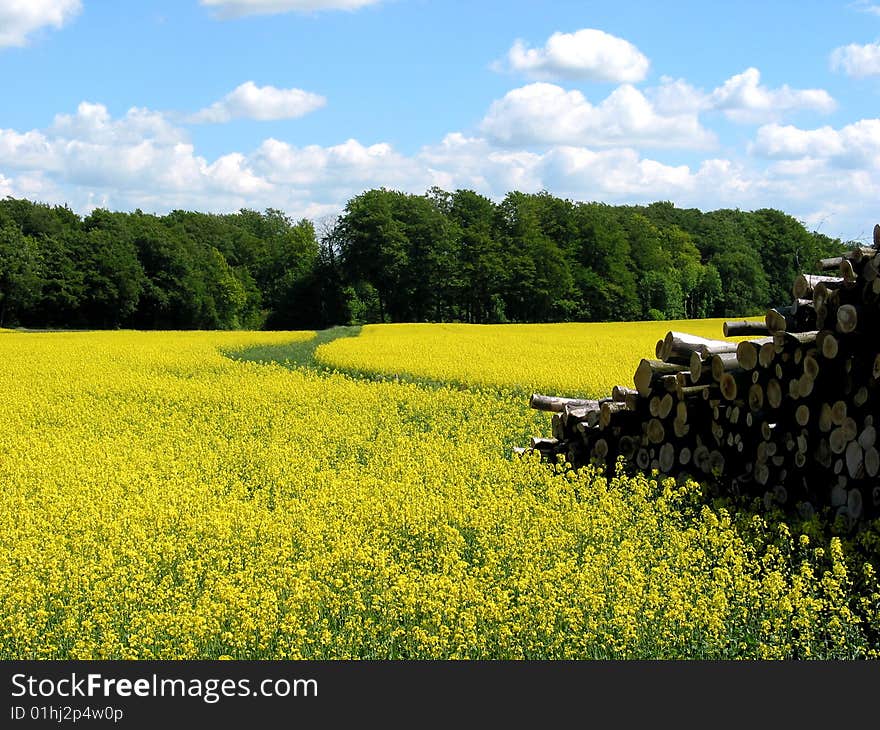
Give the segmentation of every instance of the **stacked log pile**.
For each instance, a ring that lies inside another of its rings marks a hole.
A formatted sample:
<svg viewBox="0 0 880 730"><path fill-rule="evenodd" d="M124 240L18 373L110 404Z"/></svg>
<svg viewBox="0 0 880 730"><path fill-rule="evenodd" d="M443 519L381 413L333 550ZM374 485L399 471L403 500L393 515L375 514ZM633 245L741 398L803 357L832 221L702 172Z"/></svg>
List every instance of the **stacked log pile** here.
<svg viewBox="0 0 880 730"><path fill-rule="evenodd" d="M874 247L851 250L841 257L820 261L821 275L800 274L793 284L791 305L768 310L763 322L724 322L723 337L748 337L744 340L711 340L671 331L657 344L654 357L643 359L637 367L631 387L615 386L608 398L581 400L532 394L530 407L552 413L552 438L533 438L530 447L554 462L561 455L575 468L591 463L605 464L611 471L619 456L636 469L713 480L724 493L762 498L766 507L777 505L805 516L831 508L831 516L842 515L851 527L880 516L880 330L880 226L874 226Z"/></svg>

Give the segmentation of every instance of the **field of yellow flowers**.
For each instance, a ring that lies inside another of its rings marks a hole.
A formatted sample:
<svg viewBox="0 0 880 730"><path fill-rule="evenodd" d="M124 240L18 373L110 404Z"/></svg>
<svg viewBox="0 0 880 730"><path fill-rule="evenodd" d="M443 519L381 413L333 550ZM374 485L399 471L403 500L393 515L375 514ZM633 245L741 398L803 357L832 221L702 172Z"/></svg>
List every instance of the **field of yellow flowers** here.
<svg viewBox="0 0 880 730"><path fill-rule="evenodd" d="M402 373L429 380L506 388L522 391L535 390L580 397L607 396L615 384L632 385L632 375L641 357L654 357L655 343L670 330L682 330L702 337L722 339L722 319L681 321L492 325L447 324L412 324L366 325L358 338L339 339L318 348L316 357L322 364L367 373Z"/></svg>
<svg viewBox="0 0 880 730"><path fill-rule="evenodd" d="M284 361L314 333L126 332L0 333L0 658L492 658L867 657L877 653L880 599L871 563L838 538L826 539L808 524L802 532L707 501L698 485L638 477L602 478L511 456L511 448L548 429L547 419L529 410L518 391L524 386L605 389L606 350L589 351L552 381L545 342L558 342L555 326L492 330L493 345L455 341L455 327L368 327L361 336L324 345L317 358L336 372ZM612 339L622 376L652 345L598 324L597 342ZM354 370L371 369L456 381L456 385L363 378ZM480 372L511 389L461 388L462 381L482 382ZM432 358L417 371L421 351Z"/></svg>

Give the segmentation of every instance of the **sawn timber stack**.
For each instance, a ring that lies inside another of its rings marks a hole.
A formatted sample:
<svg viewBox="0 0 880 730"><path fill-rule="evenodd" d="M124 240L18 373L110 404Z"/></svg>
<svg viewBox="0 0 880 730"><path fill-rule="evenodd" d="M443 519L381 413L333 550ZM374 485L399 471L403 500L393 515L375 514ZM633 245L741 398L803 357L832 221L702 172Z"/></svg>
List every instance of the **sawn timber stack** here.
<svg viewBox="0 0 880 730"><path fill-rule="evenodd" d="M575 469L590 463L605 465L611 472L619 456L636 469L712 480L725 493L761 498L768 509L775 504L805 517L827 510L844 518L851 528L880 516L880 346L880 225L874 227L874 248L855 248L842 256L818 262L823 275L800 274L793 283L791 305L768 310L763 322L724 322L723 337L749 337L744 341L711 340L671 331L657 344L654 355L639 362L631 387L615 386L609 396L593 401L532 394L530 407L552 413L552 438L533 438L529 447L516 452L537 451L550 461L565 460Z"/></svg>

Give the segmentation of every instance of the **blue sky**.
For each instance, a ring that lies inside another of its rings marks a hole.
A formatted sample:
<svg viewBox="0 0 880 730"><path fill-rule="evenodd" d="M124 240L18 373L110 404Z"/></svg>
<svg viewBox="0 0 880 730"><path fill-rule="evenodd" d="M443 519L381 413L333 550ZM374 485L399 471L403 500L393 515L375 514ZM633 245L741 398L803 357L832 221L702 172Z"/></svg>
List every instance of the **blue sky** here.
<svg viewBox="0 0 880 730"><path fill-rule="evenodd" d="M421 193L431 186L474 189L498 200L514 189L617 204L669 200L682 207L782 208L814 229L846 239L866 240L880 211L880 4L857 2L551 2L424 0L125 0L0 0L0 66L5 88L0 113L0 194L65 204L84 214L96 206L163 212L176 208L217 211L277 207L297 218L329 219L362 190L380 186Z"/></svg>

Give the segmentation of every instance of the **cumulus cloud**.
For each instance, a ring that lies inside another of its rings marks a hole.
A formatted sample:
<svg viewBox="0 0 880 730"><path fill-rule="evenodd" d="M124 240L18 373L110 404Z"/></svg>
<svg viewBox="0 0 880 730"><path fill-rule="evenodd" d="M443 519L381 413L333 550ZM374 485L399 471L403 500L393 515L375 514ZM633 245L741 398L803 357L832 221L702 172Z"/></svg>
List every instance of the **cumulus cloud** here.
<svg viewBox="0 0 880 730"><path fill-rule="evenodd" d="M82 102L74 114L59 114L46 129L23 131L0 129L0 173L6 193L71 204L81 210L95 204L151 210L166 210L179 207L206 210L233 210L243 207L277 207L298 215L322 215L341 208L347 199L367 188L383 185L420 193L441 179L415 157L404 156L385 143L365 145L353 139L338 145L297 147L271 138L251 152L232 151L210 161L197 153L185 130L158 112L136 108L114 119L104 105Z"/></svg>
<svg viewBox="0 0 880 730"><path fill-rule="evenodd" d="M337 191L340 196L347 191L359 192L381 180L384 186L396 188L420 188L431 185L431 177L418 162L395 151L389 144L381 143L366 146L354 139L350 139L341 144L327 147L316 145L297 147L275 139L267 139L252 155L254 167L264 178L274 184L293 187L304 190L327 186Z"/></svg>
<svg viewBox="0 0 880 730"><path fill-rule="evenodd" d="M418 158L430 171L439 186L449 190L460 188L472 189L495 195L502 195L509 190L539 191L543 184L540 167L542 155L524 150L498 149L484 138L467 136L459 132L446 134L440 144L423 146Z"/></svg>
<svg viewBox="0 0 880 730"><path fill-rule="evenodd" d="M60 28L81 11L81 0L7 0L0 3L0 47L21 46L27 44L28 36L40 29L48 26Z"/></svg>
<svg viewBox="0 0 880 730"><path fill-rule="evenodd" d="M789 125L784 126L775 124L763 126L758 130L755 140L750 146L751 154L772 159L789 160L824 160L836 167L847 168L880 169L880 119L865 119L838 129L827 126L811 130L805 130Z"/></svg>
<svg viewBox="0 0 880 730"><path fill-rule="evenodd" d="M860 78L870 76L880 75L880 44L875 43L862 45L852 44L836 48L831 54L830 63L833 70L842 72L851 77Z"/></svg>
<svg viewBox="0 0 880 730"><path fill-rule="evenodd" d="M647 92L659 111L666 114L681 113L695 113L701 111L719 111L732 121L740 123L760 123L779 119L789 113L800 110L812 110L827 114L836 108L836 103L827 91L820 89L793 89L786 84L776 88L768 88L760 83L760 70L752 67L728 79L709 93L697 89L681 79L662 78L660 86Z"/></svg>
<svg viewBox="0 0 880 730"><path fill-rule="evenodd" d="M508 145L555 144L590 146L609 146L613 145L636 146L704 148L715 144L714 136L700 126L697 116L692 113L665 115L658 113L655 107L641 92L631 85L621 85L598 105L593 105L577 90L568 91L553 84L538 82L511 91L492 104L481 124L482 131L497 142Z"/></svg>
<svg viewBox="0 0 880 730"><path fill-rule="evenodd" d="M350 198L366 189L383 186L420 194L435 184L449 190L468 187L498 200L510 191L537 192L543 189L574 200L596 200L611 203L639 203L662 199L705 209L724 207L778 207L804 220L821 222L830 234L854 237L880 194L880 120L867 120L839 129L800 130L779 125L764 125L757 134L751 157L743 161L713 158L687 165L653 159L628 146L600 147L589 144L551 144L540 151L498 144L486 135L453 133L408 155L385 142L365 143L352 138L331 146L297 146L272 137L251 150L232 150L212 160L198 154L184 130L156 111L136 108L114 118L102 104L82 102L74 113L57 115L45 129L27 130L0 129L0 194L66 204L83 213L97 206L163 212L176 208L216 211L276 207L295 217L318 217L339 212Z"/></svg>
<svg viewBox="0 0 880 730"><path fill-rule="evenodd" d="M574 33L553 33L542 48L528 48L523 40L516 40L507 55L506 63L495 64L498 69L506 68L539 79L555 79L560 78L629 83L641 81L647 74L650 64L648 58L632 43L597 29L580 29Z"/></svg>
<svg viewBox="0 0 880 730"><path fill-rule="evenodd" d="M201 5L214 9L217 15L224 17L238 17L250 15L261 15L278 14L290 12L313 12L327 10L355 10L370 5L376 4L382 0L200 0Z"/></svg>
<svg viewBox="0 0 880 730"><path fill-rule="evenodd" d="M833 111L836 105L833 99L824 89L792 89L787 84L772 90L760 84L760 71L752 67L740 74L733 76L712 92L709 98L710 107L724 112L727 116L735 121L750 122L758 121L800 109L810 109L825 113Z"/></svg>
<svg viewBox="0 0 880 730"><path fill-rule="evenodd" d="M237 87L223 98L189 117L188 121L194 123L223 123L240 118L252 119L261 121L296 118L304 116L326 105L326 99L322 96L296 88L280 89L273 86L258 87L253 81L247 81Z"/></svg>
<svg viewBox="0 0 880 730"><path fill-rule="evenodd" d="M133 107L121 119L113 120L104 105L84 101L79 104L75 114L57 114L48 131L56 138L74 139L83 142L113 145L135 144L146 139L154 140L161 144L172 144L186 140L186 136L183 131L171 124L163 114L145 108Z"/></svg>

